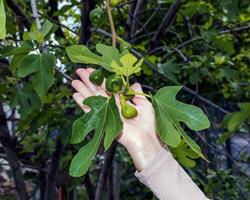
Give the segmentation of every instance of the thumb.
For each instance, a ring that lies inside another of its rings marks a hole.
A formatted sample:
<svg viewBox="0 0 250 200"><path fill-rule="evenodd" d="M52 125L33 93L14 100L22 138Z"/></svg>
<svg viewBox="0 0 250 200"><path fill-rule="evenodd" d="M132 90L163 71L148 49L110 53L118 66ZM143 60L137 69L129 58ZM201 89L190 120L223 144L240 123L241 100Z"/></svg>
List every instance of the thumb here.
<svg viewBox="0 0 250 200"><path fill-rule="evenodd" d="M145 96L136 94L133 98L132 101L136 106L146 104L144 103L148 102L147 98ZM141 85L138 83L134 83L131 87L134 91L139 93L143 93L143 91Z"/></svg>

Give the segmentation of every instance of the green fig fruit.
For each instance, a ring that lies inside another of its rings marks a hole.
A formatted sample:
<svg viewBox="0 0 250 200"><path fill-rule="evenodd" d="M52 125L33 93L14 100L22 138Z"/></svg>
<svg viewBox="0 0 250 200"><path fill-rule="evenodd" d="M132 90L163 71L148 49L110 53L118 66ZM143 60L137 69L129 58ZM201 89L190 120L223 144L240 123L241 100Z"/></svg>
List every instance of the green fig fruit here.
<svg viewBox="0 0 250 200"><path fill-rule="evenodd" d="M94 85L101 85L104 79L104 74L102 70L103 69L99 69L94 71L90 74L89 79Z"/></svg>
<svg viewBox="0 0 250 200"><path fill-rule="evenodd" d="M107 78L106 83L105 85L107 90L110 92L115 93L119 92L122 88L123 84L122 78L119 76L114 74L112 75L111 75Z"/></svg>

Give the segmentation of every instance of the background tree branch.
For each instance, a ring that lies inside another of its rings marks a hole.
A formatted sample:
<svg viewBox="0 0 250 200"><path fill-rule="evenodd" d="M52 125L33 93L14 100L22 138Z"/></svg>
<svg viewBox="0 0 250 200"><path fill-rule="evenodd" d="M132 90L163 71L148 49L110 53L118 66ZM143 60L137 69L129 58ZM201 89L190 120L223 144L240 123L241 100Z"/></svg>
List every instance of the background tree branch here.
<svg viewBox="0 0 250 200"><path fill-rule="evenodd" d="M79 44L87 44L88 41L90 37L91 31L90 33L91 22L89 18L89 15L91 11L95 8L96 1L94 0L81 0L81 22L80 31L79 40Z"/></svg>
<svg viewBox="0 0 250 200"><path fill-rule="evenodd" d="M176 15L181 5L181 0L176 0L171 6L169 10L163 18L159 26L150 42L150 51L156 47L159 43L161 36L163 36L163 33L168 29Z"/></svg>
<svg viewBox="0 0 250 200"><path fill-rule="evenodd" d="M30 19L27 16L18 4L13 0L6 0L6 2L9 7L15 14L18 18L24 25L28 30L30 29L31 25Z"/></svg>
<svg viewBox="0 0 250 200"><path fill-rule="evenodd" d="M19 197L22 200L26 200L28 199L28 195L26 189L24 178L21 171L21 167L17 156L14 147L15 149L15 142L14 138L11 137L7 123L6 117L5 114L2 103L0 103L0 141L3 147L4 151L6 155L6 159L8 160L13 176L15 182L15 186Z"/></svg>

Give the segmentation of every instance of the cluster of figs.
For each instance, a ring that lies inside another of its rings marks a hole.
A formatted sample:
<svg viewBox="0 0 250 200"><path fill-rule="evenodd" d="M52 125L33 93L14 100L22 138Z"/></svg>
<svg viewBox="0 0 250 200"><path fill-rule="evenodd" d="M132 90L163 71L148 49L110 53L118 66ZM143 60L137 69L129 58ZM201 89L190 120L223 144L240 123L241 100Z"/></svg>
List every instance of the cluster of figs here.
<svg viewBox="0 0 250 200"><path fill-rule="evenodd" d="M130 104L129 101L130 100L134 97L135 93L130 87L125 84L121 76L114 74L110 74L112 75L108 75L108 76L105 83L106 90L111 93L117 94L118 93L120 97L121 108L121 112L124 118L128 119L136 117L138 113L135 107ZM90 74L89 79L94 85L100 85L103 83L105 76L105 71L101 68L97 69Z"/></svg>

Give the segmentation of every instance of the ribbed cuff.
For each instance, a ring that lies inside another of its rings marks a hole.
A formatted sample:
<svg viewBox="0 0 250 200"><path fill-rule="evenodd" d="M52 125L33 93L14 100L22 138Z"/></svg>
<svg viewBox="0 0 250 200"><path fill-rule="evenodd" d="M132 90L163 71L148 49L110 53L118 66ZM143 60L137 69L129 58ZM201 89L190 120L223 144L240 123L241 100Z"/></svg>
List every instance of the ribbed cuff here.
<svg viewBox="0 0 250 200"><path fill-rule="evenodd" d="M155 156L146 167L145 169L144 169L140 172L136 170L135 175L140 181L144 181L145 180L150 176L156 172L162 164L162 163L164 160L163 158L167 156L171 156L172 157L171 153L170 153L166 150L163 148L162 150L158 152Z"/></svg>

